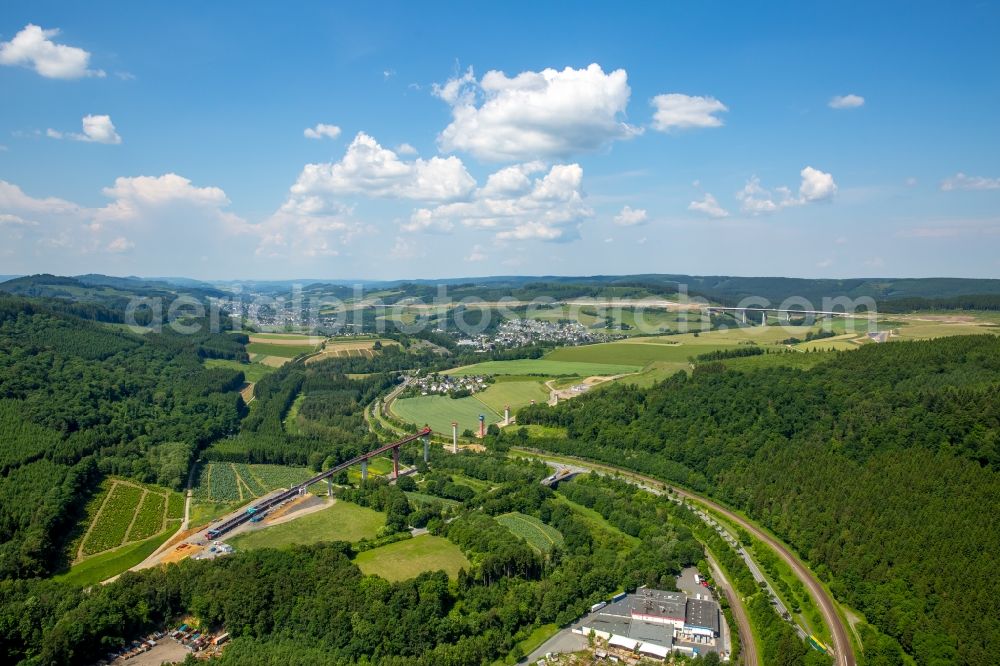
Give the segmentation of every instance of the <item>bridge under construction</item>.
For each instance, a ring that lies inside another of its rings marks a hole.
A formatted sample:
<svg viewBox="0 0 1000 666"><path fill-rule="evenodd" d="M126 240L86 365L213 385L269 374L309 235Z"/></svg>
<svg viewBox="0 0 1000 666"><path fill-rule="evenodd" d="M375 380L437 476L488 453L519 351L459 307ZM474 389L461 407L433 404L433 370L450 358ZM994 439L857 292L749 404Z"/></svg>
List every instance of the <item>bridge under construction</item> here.
<svg viewBox="0 0 1000 666"><path fill-rule="evenodd" d="M399 478L399 448L417 440L423 440L423 458L426 463L429 458L430 438L432 431L428 426L418 432L391 443L385 444L337 465L287 490L279 492L266 498L208 530L205 535L208 540L216 539L247 522L256 522L274 508L306 492L309 487L325 480L330 484L336 474L354 465L362 465L362 478L367 478L367 464L370 459L391 451L393 462L392 480Z"/></svg>

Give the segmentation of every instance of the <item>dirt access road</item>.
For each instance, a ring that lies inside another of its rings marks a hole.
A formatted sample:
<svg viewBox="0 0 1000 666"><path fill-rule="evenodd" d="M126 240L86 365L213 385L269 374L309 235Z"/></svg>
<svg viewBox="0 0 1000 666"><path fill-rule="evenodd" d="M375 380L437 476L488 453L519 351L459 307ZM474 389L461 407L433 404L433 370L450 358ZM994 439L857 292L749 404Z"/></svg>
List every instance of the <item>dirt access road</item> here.
<svg viewBox="0 0 1000 666"><path fill-rule="evenodd" d="M680 496L696 502L713 510L722 515L771 547L779 557L787 563L795 575L809 591L810 595L817 604L826 624L830 628L833 639L833 653L834 661L837 666L856 666L857 663L849 637L848 630L837 611L835 602L827 591L814 577L807 567L800 562L785 545L743 517L708 498L626 469L566 456L551 456L543 452L536 453L555 459L561 458L572 461L571 466L592 471L610 471L631 479L651 490L669 488ZM525 449L512 449L512 451L531 456L536 452Z"/></svg>

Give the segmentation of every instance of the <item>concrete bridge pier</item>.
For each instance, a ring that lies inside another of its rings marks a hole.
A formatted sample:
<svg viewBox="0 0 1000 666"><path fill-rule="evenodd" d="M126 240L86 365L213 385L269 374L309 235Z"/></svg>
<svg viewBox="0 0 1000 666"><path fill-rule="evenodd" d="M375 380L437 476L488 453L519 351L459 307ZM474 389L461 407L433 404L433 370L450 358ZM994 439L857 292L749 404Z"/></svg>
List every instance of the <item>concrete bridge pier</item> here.
<svg viewBox="0 0 1000 666"><path fill-rule="evenodd" d="M425 436L423 439L423 459L425 464L429 462L429 454L430 440L430 436Z"/></svg>
<svg viewBox="0 0 1000 666"><path fill-rule="evenodd" d="M329 477L326 479L328 488L327 491L328 498L329 497L333 495L332 484L332 477Z"/></svg>
<svg viewBox="0 0 1000 666"><path fill-rule="evenodd" d="M361 461L361 475L362 481L367 480L368 476L368 463L367 459Z"/></svg>
<svg viewBox="0 0 1000 666"><path fill-rule="evenodd" d="M393 456L393 480L398 479L399 475L399 447L397 446L392 448Z"/></svg>
<svg viewBox="0 0 1000 666"><path fill-rule="evenodd" d="M742 322L745 326L747 323L747 315L746 310L741 310L741 314Z"/></svg>
<svg viewBox="0 0 1000 666"><path fill-rule="evenodd" d="M451 425L452 425L452 453L458 453L458 423L454 420Z"/></svg>

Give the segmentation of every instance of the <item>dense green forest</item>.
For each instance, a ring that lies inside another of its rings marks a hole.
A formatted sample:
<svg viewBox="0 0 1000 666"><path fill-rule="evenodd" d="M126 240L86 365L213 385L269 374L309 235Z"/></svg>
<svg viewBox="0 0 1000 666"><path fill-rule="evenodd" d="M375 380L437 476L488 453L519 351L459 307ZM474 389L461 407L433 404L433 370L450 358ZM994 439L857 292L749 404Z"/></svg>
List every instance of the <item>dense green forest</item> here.
<svg viewBox="0 0 1000 666"><path fill-rule="evenodd" d="M774 305L790 297L806 298L819 308L823 299L845 296L850 298L869 297L879 302L910 298L935 299L1000 294L1000 279L936 278L882 278L816 279L773 277L706 276L676 274L639 274L619 276L505 276L426 281L365 283L365 290L387 293L383 301L389 304L407 298L418 298L429 301L439 295L439 286L445 286L448 296L458 299L469 297L491 301L505 297L520 300L530 300L538 297L559 299L576 298L612 298L672 297L683 287L690 296L700 296L725 305L734 305L746 297L766 298ZM305 295L325 293L344 299L358 296L351 288L343 285L314 282L303 289ZM288 290L287 285L276 284L271 287L279 294ZM267 290L267 285L256 285Z"/></svg>
<svg viewBox="0 0 1000 666"><path fill-rule="evenodd" d="M237 336L206 333L182 335L167 330L142 336L65 313L59 303L52 307L13 297L0 297L0 577L44 575L64 565L63 549L77 522L83 505L102 475L118 474L179 488L194 452L213 440L235 430L245 408L237 391L243 383L243 373L220 369L206 370L200 360L207 357L242 358L246 353Z"/></svg>
<svg viewBox="0 0 1000 666"><path fill-rule="evenodd" d="M225 627L235 638L220 660L224 664L310 664L319 661L334 664L480 664L519 655L517 645L541 624L570 622L591 604L619 590L649 584L671 588L680 569L702 559L701 548L671 502L637 494L629 487L593 480L594 487L616 507L624 529L641 537L629 542L617 531L589 526L555 492L536 483L546 472L544 466L511 460L502 455L435 453L431 466L499 482L504 502L489 502L497 491L485 490L448 522L438 520L432 530L456 542L473 564L452 582L440 571L397 583L362 576L351 561L357 550L343 543L239 553L221 560L185 561L178 565L123 575L117 582L86 591L44 580L8 580L0 582L0 657L8 663L69 664L90 663L124 640L173 620L182 613L193 613L204 626ZM542 557L492 517L513 507L551 524L565 536L565 545ZM378 480L341 496L414 517L418 511L392 509L387 505L407 502L401 491Z"/></svg>
<svg viewBox="0 0 1000 666"><path fill-rule="evenodd" d="M868 346L842 354L808 371L779 367L743 372L728 371L719 362L698 366L690 377L683 372L649 389L616 385L555 407L535 406L519 411L518 422L566 427L568 439L543 441L539 446L629 467L709 493L748 513L789 542L844 601L862 611L870 622L895 640L921 664L993 664L1000 658L1000 584L994 556L1000 549L1000 520L996 511L1000 489L1000 338L987 335Z"/></svg>

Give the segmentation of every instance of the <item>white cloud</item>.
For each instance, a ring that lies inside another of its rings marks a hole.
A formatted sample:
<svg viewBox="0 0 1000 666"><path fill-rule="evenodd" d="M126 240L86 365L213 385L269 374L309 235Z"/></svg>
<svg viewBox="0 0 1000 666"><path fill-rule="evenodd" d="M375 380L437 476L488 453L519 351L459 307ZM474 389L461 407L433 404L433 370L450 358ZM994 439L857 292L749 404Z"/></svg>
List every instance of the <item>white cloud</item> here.
<svg viewBox="0 0 1000 666"><path fill-rule="evenodd" d="M60 33L58 29L45 30L33 24L27 24L11 41L0 43L0 65L30 67L43 77L61 79L74 79L91 76L102 77L106 74L101 70L92 70L88 68L91 54L83 49L55 43L50 39Z"/></svg>
<svg viewBox="0 0 1000 666"><path fill-rule="evenodd" d="M746 186L735 195L741 203L741 211L755 215L773 212L784 208L802 205L832 198L837 191L837 186L831 174L807 166L800 171L801 180L798 196L794 196L788 187L778 187L772 192L763 188L756 176L747 181Z"/></svg>
<svg viewBox="0 0 1000 666"><path fill-rule="evenodd" d="M294 255L309 257L327 257L339 255L341 247L349 242L363 227L351 217L352 209L335 203L329 202L320 197L309 197L304 199L289 199L276 213L259 225L252 228L253 232L259 236L259 243L255 253L260 256L283 257Z"/></svg>
<svg viewBox="0 0 1000 666"><path fill-rule="evenodd" d="M831 174L816 169L810 166L806 166L800 173L802 179L799 191L801 201L806 202L818 201L830 198L837 192L837 186Z"/></svg>
<svg viewBox="0 0 1000 666"><path fill-rule="evenodd" d="M652 99L651 103L655 108L652 126L657 130L665 132L675 129L718 127L723 125L723 121L714 114L728 111L727 107L720 101L712 97L692 96L676 93L658 95Z"/></svg>
<svg viewBox="0 0 1000 666"><path fill-rule="evenodd" d="M401 155L412 156L418 154L418 152L416 148L410 144L404 142L396 147L396 152Z"/></svg>
<svg viewBox="0 0 1000 666"><path fill-rule="evenodd" d="M475 244L472 248L470 254L465 259L466 262L477 263L485 261L488 257L484 252L484 248L479 244Z"/></svg>
<svg viewBox="0 0 1000 666"><path fill-rule="evenodd" d="M306 128L303 133L306 138L314 139L318 140L324 138L336 139L341 133L340 127L330 124L320 123L311 128Z"/></svg>
<svg viewBox="0 0 1000 666"><path fill-rule="evenodd" d="M565 241L577 238L579 225L586 219L593 216L593 211L584 203L581 188L583 172L579 164L559 164L552 166L545 175L531 180L530 175L545 169L538 162L504 168L490 176L485 186L477 190L468 201L448 203L432 208L422 208L415 211L408 222L402 226L404 231L448 231L457 223L469 228L491 230L498 240L528 240Z"/></svg>
<svg viewBox="0 0 1000 666"><path fill-rule="evenodd" d="M110 252L115 253L124 253L134 248L135 244L123 236L119 236L114 239L108 244L106 249Z"/></svg>
<svg viewBox="0 0 1000 666"><path fill-rule="evenodd" d="M43 215L73 216L80 215L85 209L75 203L54 197L42 199L37 199L26 194L18 186L0 179L0 213L26 213L32 215L38 214Z"/></svg>
<svg viewBox="0 0 1000 666"><path fill-rule="evenodd" d="M706 193L700 201L691 201L687 209L702 213L715 218L723 218L729 216L729 212L722 207L711 193Z"/></svg>
<svg viewBox="0 0 1000 666"><path fill-rule="evenodd" d="M117 177L113 186L102 189L104 195L115 200L96 212L94 219L98 224L110 222L124 222L147 219L150 215L167 209L174 210L178 208L197 209L218 221L232 231L239 231L246 222L222 209L230 203L224 191L217 187L196 187L188 179L173 173L157 176Z"/></svg>
<svg viewBox="0 0 1000 666"><path fill-rule="evenodd" d="M290 190L293 197L359 194L374 197L384 197L430 201L445 201L465 197L475 188L475 182L457 157L436 157L426 160L403 161L391 150L382 147L374 138L362 132L354 138L340 162L332 163L307 164Z"/></svg>
<svg viewBox="0 0 1000 666"><path fill-rule="evenodd" d="M857 108L863 106L865 102L865 98L855 94L849 94L845 95L839 95L834 97L829 101L828 106L834 109L844 109Z"/></svg>
<svg viewBox="0 0 1000 666"><path fill-rule="evenodd" d="M120 144L122 140L109 116L105 115L87 115L82 118L82 133L66 133L50 128L46 130L46 136L56 139L68 138L78 141L108 144Z"/></svg>
<svg viewBox="0 0 1000 666"><path fill-rule="evenodd" d="M292 254L308 256L334 256L357 235L365 231L365 226L353 218L353 208L342 201L343 197L357 195L368 197L438 202L454 201L469 196L477 185L458 157L404 160L395 152L380 145L373 137L361 132L353 140L340 161L332 163L307 164L291 188L284 204L270 217L253 230L262 238L256 253L268 256L287 256Z"/></svg>
<svg viewBox="0 0 1000 666"><path fill-rule="evenodd" d="M647 221L648 215L646 209L633 209L626 204L619 213L614 218L614 223L619 226L633 226L641 224Z"/></svg>
<svg viewBox="0 0 1000 666"><path fill-rule="evenodd" d="M439 134L438 143L442 151L467 151L480 159L492 161L511 161L563 157L580 152L599 149L618 139L625 139L642 132L622 120L630 95L626 71L621 69L606 74L596 63L584 69L546 69L540 72L527 71L510 78L500 71L490 71L477 81L470 67L464 75L433 87L434 94L452 107L453 121Z"/></svg>
<svg viewBox="0 0 1000 666"><path fill-rule="evenodd" d="M944 180L941 185L941 190L945 191L966 190L991 190L1000 189L1000 178L990 178L978 176L968 176L960 171L955 175Z"/></svg>

